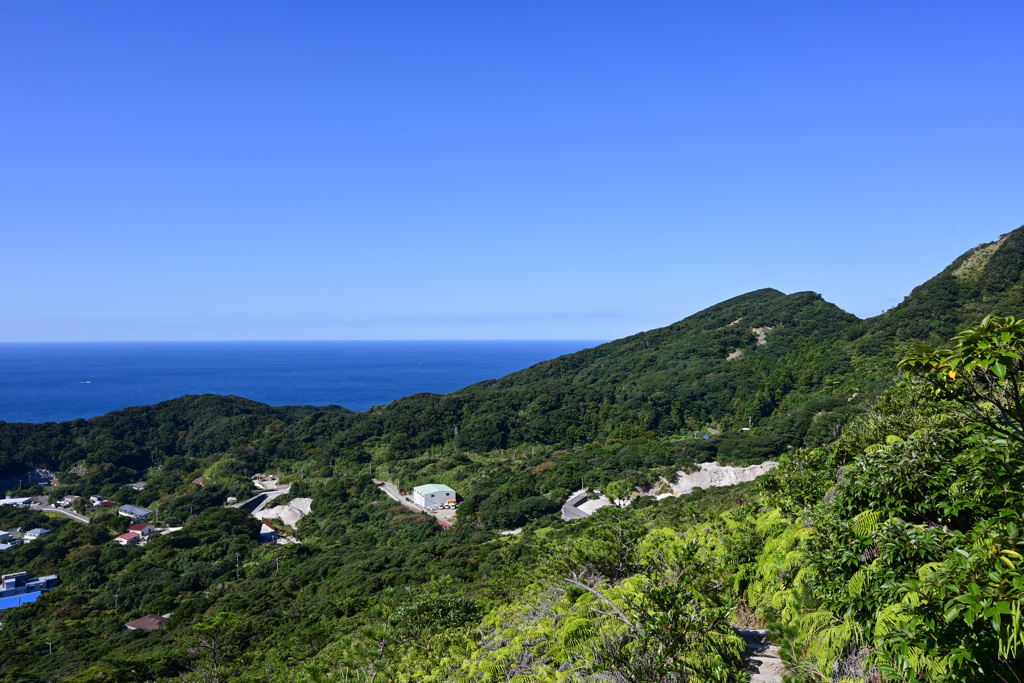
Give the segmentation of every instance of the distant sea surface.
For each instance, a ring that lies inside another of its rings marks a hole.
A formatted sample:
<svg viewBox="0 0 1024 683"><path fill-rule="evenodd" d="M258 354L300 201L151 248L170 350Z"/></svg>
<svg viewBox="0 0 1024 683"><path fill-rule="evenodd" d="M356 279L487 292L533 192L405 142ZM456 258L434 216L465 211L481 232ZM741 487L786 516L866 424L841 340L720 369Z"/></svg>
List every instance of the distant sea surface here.
<svg viewBox="0 0 1024 683"><path fill-rule="evenodd" d="M497 378L539 362L598 345L600 341L440 341L232 342L0 343L0 421L33 423L93 417L130 406L147 405L189 394L231 394L273 405L339 405L359 412L417 392L448 393L479 381Z"/></svg>

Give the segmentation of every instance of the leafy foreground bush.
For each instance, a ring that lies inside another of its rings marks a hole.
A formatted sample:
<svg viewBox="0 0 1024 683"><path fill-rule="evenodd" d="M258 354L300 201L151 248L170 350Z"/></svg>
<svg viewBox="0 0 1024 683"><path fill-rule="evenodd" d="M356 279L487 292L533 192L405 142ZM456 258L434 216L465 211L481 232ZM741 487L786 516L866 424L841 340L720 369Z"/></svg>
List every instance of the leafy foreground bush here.
<svg viewBox="0 0 1024 683"><path fill-rule="evenodd" d="M598 680L624 682L659 681L671 682L740 681L739 662L745 643L728 627L733 605L730 588L721 582L706 550L696 538L685 538L671 529L649 529L650 514L614 513L591 525L584 534L559 542L542 543L547 559L522 597L492 611L476 622L475 605L458 598L428 597L388 614L385 600L371 638L339 640L326 649L304 674L303 681L421 681L425 682L570 681ZM333 673L318 673L315 669L324 662L332 662ZM378 648L366 648L367 640L377 643Z"/></svg>
<svg viewBox="0 0 1024 683"><path fill-rule="evenodd" d="M762 486L773 509L752 518L769 540L749 572L748 600L775 623L776 632L787 641L784 651L802 680L1019 681L1024 670L1024 626L1021 604L1024 583L1024 430L1020 383L1024 377L1024 322L989 316L979 326L957 335L946 349L917 346L900 364L908 380L888 391L867 415L851 424L832 448L795 453Z"/></svg>

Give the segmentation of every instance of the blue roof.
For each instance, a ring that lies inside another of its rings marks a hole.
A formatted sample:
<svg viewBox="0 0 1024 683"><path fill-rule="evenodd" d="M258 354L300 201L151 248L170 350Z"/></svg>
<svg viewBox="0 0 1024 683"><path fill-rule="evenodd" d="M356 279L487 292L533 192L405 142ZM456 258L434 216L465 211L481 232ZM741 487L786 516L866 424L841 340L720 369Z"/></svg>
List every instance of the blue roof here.
<svg viewBox="0 0 1024 683"><path fill-rule="evenodd" d="M46 533L50 533L50 531L45 529L40 528L36 528L26 532L26 534L41 535Z"/></svg>
<svg viewBox="0 0 1024 683"><path fill-rule="evenodd" d="M6 598L0 598L0 610L16 607L22 604L33 602L43 593L40 592L35 592L31 593L27 593Z"/></svg>
<svg viewBox="0 0 1024 683"><path fill-rule="evenodd" d="M128 512L136 516L144 516L149 514L153 511L133 505L127 504L122 506L118 509L121 511Z"/></svg>

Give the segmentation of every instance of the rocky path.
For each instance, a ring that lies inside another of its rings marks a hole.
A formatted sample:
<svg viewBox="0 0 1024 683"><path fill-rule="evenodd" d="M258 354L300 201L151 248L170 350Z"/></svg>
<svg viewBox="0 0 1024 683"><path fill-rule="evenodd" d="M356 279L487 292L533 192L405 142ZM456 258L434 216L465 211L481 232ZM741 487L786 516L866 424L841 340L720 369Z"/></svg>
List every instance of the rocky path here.
<svg viewBox="0 0 1024 683"><path fill-rule="evenodd" d="M750 683L782 683L784 670L782 662L778 655L778 647L768 641L767 632L761 629L739 628L733 630L746 641L746 649L743 659L744 670L751 672Z"/></svg>

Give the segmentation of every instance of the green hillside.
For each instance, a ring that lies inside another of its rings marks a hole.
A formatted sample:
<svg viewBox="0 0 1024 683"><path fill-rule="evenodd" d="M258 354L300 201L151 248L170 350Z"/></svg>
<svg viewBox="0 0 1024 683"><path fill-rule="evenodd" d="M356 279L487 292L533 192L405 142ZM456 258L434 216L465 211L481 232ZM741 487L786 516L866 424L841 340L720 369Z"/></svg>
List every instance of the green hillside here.
<svg viewBox="0 0 1024 683"><path fill-rule="evenodd" d="M745 461L795 445L811 445L833 439L840 425L852 418L861 402L879 391L890 381L896 360L910 342L944 339L988 313L1011 314L1021 310L1024 294L1024 230L1020 229L968 252L885 314L863 322L810 292L787 295L767 288L725 301L677 323L545 362L495 381L482 382L444 397L413 395L360 418L359 427L369 433L389 435L392 448L416 450L453 439L463 448L484 450L525 443L573 445L605 438L635 438L708 429L733 434L742 427L758 428L752 439L720 438L716 454L724 460ZM755 330L763 332L762 345Z"/></svg>
<svg viewBox="0 0 1024 683"><path fill-rule="evenodd" d="M0 508L0 526L48 526L54 533L0 554L0 570L59 575L62 585L35 602L4 612L0 640L0 678L9 681L270 681L306 683L553 682L744 682L743 644L730 625L767 626L795 682L911 681L958 682L1011 681L1024 662L1024 497L1020 387L1024 379L1024 322L994 317L954 339L949 352L917 348L902 366L910 375L885 391L827 447L793 450L773 473L754 483L659 500L640 498L627 508L605 508L589 519L566 523L543 511L513 537L488 531L464 504L453 532L383 496L366 474L342 470L329 477L301 477L293 489L315 500L313 513L298 524L302 545L259 544L256 520L242 511L220 507L219 491L191 485L183 456L173 456L145 479L182 518L182 528L137 548L110 542L129 522L107 510L94 511L89 525L13 508ZM506 476L496 455L462 454L506 483L546 472L539 466ZM122 625L145 614L170 615L160 631L126 631Z"/></svg>
<svg viewBox="0 0 1024 683"><path fill-rule="evenodd" d="M904 342L915 340L937 343L949 338L962 328L976 322L986 315L1019 315L1024 308L1024 228L1018 228L993 242L982 244L960 256L934 277L916 288L896 307L879 316L866 320L867 332L857 346L861 352L869 353Z"/></svg>
<svg viewBox="0 0 1024 683"><path fill-rule="evenodd" d="M33 510L0 507L0 529L47 527L52 534L0 552L0 572L56 573L62 585L28 605L0 612L0 681L427 682L742 681L742 643L729 624L768 626L796 681L1009 681L1024 657L1024 539L1021 385L1024 381L1024 323L980 315L1021 311L1024 228L968 252L881 317L861 321L812 293L783 294L768 288L731 299L671 325L556 359L446 395L415 395L359 414L337 407L272 407L233 396L193 396L55 425L0 424L0 473L43 464L59 471L60 485L13 491L18 494L101 496L158 509L162 523L180 528L141 547L113 543L130 522L106 507L88 510L89 524ZM623 494L663 491L679 471L706 460L746 463L779 456L780 468L755 483L667 498L637 497L628 508L608 507L587 519L563 523L559 505L579 486ZM312 498L312 512L291 528L302 544L261 544L257 519L224 503L252 495L251 475L272 471L293 488L279 500ZM384 496L369 475L451 485L462 499L452 531ZM125 631L124 623L148 614L171 614L160 631ZM948 353L911 345L913 340L944 342Z"/></svg>
<svg viewBox="0 0 1024 683"><path fill-rule="evenodd" d="M1014 314L1024 305L1024 236L1023 227L966 253L883 315L862 321L808 291L789 295L767 288L730 299L670 325L547 361L499 379L482 382L447 395L417 394L362 413L306 407L273 408L235 397L185 397L151 407L131 408L98 418L55 425L0 425L0 475L17 472L32 464L66 469L81 461L136 471L169 455L189 456L234 450L255 469L266 468L276 459L367 460L368 439L391 460L409 458L439 446L478 452L541 444L564 449L611 441L643 441L675 435L707 434L709 443L691 444L696 458L748 464L795 447L829 442L862 407L891 381L896 360L912 340L937 341L978 320L985 313Z"/></svg>

